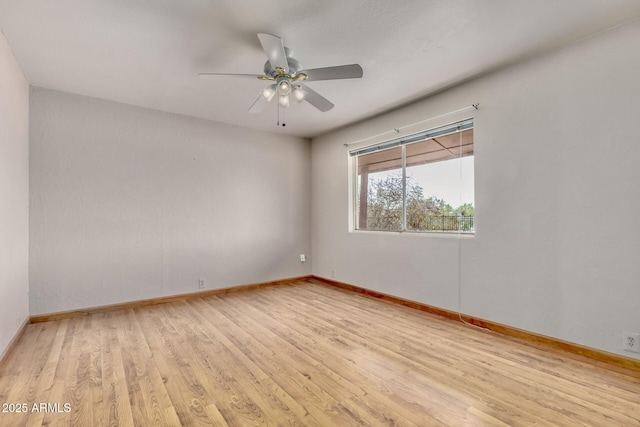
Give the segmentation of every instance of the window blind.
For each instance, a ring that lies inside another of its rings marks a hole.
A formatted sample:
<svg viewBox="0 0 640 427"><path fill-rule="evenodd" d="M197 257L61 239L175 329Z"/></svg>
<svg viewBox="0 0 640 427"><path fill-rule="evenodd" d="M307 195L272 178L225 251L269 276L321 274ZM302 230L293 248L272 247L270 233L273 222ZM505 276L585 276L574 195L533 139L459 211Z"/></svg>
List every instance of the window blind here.
<svg viewBox="0 0 640 427"><path fill-rule="evenodd" d="M427 140L468 129L473 128L473 119L467 119L439 127L405 136L380 143L356 149L349 151L350 156L356 156L374 152L419 141Z"/></svg>

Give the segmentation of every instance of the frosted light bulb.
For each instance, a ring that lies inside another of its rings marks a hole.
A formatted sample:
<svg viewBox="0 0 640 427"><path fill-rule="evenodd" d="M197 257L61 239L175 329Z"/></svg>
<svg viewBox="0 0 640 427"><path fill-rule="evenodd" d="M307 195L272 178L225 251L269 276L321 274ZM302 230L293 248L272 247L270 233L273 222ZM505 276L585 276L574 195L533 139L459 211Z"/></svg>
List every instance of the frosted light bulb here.
<svg viewBox="0 0 640 427"><path fill-rule="evenodd" d="M271 101L276 93L276 86L277 85L273 84L264 89L262 92L262 96L269 102Z"/></svg>
<svg viewBox="0 0 640 427"><path fill-rule="evenodd" d="M278 92L282 95L288 95L291 91L291 87L290 83L286 80L283 80L278 83Z"/></svg>
<svg viewBox="0 0 640 427"><path fill-rule="evenodd" d="M289 106L289 96L287 95L280 95L279 100L279 105L284 108L290 107Z"/></svg>
<svg viewBox="0 0 640 427"><path fill-rule="evenodd" d="M293 92L294 95L296 99L299 103L303 101L304 100L307 93L306 92L301 86L296 86L296 87Z"/></svg>

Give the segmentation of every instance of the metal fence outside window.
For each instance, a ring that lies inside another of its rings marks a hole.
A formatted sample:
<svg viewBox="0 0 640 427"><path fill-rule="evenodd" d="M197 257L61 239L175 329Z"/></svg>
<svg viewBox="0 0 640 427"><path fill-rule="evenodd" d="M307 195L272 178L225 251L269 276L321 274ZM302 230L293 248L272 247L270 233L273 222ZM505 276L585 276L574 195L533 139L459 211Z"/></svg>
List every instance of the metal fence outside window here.
<svg viewBox="0 0 640 427"><path fill-rule="evenodd" d="M469 233L474 232L475 228L474 219L476 218L472 216L465 217L461 216L429 216L426 220L426 227L419 231L436 231L457 232L459 231Z"/></svg>

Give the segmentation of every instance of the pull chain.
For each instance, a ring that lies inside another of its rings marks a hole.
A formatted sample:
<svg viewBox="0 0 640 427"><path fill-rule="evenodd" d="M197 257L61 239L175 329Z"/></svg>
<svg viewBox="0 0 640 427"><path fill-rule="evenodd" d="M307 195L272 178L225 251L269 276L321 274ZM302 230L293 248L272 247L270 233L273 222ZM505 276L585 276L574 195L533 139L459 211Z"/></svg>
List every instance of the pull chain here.
<svg viewBox="0 0 640 427"><path fill-rule="evenodd" d="M277 110L277 126L280 126L285 127L286 125L284 115L284 110L282 110L282 123L280 119L281 111L281 106L279 102L278 101Z"/></svg>

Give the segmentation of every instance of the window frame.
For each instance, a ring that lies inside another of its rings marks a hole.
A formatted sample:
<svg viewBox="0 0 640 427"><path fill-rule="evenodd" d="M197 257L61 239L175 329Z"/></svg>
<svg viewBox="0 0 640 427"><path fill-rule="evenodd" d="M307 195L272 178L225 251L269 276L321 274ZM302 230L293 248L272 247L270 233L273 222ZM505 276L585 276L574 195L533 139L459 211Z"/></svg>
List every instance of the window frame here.
<svg viewBox="0 0 640 427"><path fill-rule="evenodd" d="M473 231L467 232L462 231L430 230L407 230L407 165L406 146L433 139L474 129L474 118L470 117L401 137L349 150L350 166L352 170L350 190L352 193L350 210L352 210L350 230L355 232L376 233L407 233L419 235L426 234L445 236L475 236L475 217ZM402 221L400 230L378 230L359 228L359 196L360 191L358 167L358 156L391 149L396 147L401 147L402 201ZM460 159L464 157L461 149L459 155L448 159L437 160L432 163L454 159ZM473 141L473 156L475 165L475 131Z"/></svg>

